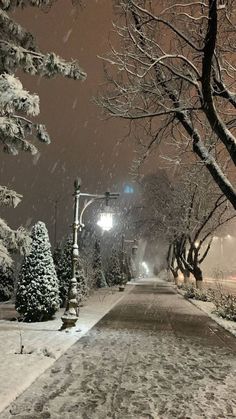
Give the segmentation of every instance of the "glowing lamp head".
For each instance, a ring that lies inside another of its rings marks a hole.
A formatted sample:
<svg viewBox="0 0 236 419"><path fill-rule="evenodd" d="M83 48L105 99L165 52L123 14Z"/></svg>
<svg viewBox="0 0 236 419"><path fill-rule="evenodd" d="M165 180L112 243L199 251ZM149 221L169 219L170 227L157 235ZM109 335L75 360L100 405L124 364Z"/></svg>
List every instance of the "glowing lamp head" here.
<svg viewBox="0 0 236 419"><path fill-rule="evenodd" d="M100 218L97 223L98 226L102 228L103 231L110 231L113 227L113 216L112 212L108 211L100 214Z"/></svg>

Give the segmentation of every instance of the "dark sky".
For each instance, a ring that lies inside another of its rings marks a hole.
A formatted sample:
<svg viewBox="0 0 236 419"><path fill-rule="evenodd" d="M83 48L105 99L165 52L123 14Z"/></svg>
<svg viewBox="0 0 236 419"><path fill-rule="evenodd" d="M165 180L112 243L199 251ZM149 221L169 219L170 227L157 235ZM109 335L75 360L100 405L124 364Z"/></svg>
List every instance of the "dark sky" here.
<svg viewBox="0 0 236 419"><path fill-rule="evenodd" d="M112 28L111 24L113 17L112 2L107 0L87 0L85 9L74 11L69 0L59 0L48 13L30 7L15 13L15 18L35 35L41 51L54 51L65 59L78 58L82 68L87 72L87 80L83 82L70 80L59 77L49 80L19 74L26 88L39 94L41 106L40 122L45 123L51 136L52 142L49 146L41 146L39 159L26 154L21 154L16 157L2 154L1 184L6 185L24 195L23 201L15 210L11 209L2 213L12 227L41 220L46 222L50 233L53 231L54 200L59 197L58 212L58 236L65 234L67 228L72 220L72 196L74 178L78 175L82 178L84 190L91 192L102 192L108 189L115 189L129 178L129 169L133 156L133 143L129 140L120 145L120 141L127 132L127 123L116 120L106 121L97 107L90 101L103 81L104 81L102 63L96 55L104 55L108 48L108 36Z"/></svg>

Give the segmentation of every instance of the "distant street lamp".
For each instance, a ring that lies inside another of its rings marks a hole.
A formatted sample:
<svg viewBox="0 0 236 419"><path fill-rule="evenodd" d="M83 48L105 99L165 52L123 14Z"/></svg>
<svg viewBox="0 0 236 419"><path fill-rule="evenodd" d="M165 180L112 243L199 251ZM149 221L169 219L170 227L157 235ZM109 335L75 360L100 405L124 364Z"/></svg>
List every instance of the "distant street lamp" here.
<svg viewBox="0 0 236 419"><path fill-rule="evenodd" d="M83 216L85 211L94 201L99 200L106 200L106 206L108 209L108 213L104 212L103 214L107 214L107 218L103 218L103 222L99 224L103 229L107 230L111 228L113 224L112 218L110 218L111 213L108 207L109 201L111 199L116 199L119 195L118 193L114 193L106 192L103 194L97 194L81 193L80 188L81 184L81 180L77 178L74 183L75 192L74 193L74 211L73 234L72 261L72 277L70 283L67 304L65 311L62 317L62 321L63 323L61 329L62 330L75 326L78 319L78 312L77 291L76 268L79 255L78 238L78 230L82 230L84 226L83 220ZM79 201L80 197L90 198L88 202L85 203L79 215Z"/></svg>
<svg viewBox="0 0 236 419"><path fill-rule="evenodd" d="M128 243L132 243L133 245L131 249L131 259L133 263L132 269L133 273L137 274L137 265L135 261L137 253L138 248L136 239L132 240L125 239L125 237L126 236L122 235L122 274L124 273L125 269L125 244ZM135 270L134 268L135 266Z"/></svg>

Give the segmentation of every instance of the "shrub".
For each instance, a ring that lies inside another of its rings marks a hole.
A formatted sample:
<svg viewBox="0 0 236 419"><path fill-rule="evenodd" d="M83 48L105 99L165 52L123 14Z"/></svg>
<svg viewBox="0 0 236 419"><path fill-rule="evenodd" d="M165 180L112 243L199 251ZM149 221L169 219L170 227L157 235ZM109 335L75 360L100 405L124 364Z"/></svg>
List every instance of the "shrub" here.
<svg viewBox="0 0 236 419"><path fill-rule="evenodd" d="M212 299L211 293L210 290L199 289L193 286L194 285L189 285L182 288L185 290L184 297L187 298L203 301L211 301Z"/></svg>
<svg viewBox="0 0 236 419"><path fill-rule="evenodd" d="M217 293L219 294L215 294L213 301L215 305L216 309L214 311L217 315L228 320L235 321L236 321L236 296L229 294Z"/></svg>

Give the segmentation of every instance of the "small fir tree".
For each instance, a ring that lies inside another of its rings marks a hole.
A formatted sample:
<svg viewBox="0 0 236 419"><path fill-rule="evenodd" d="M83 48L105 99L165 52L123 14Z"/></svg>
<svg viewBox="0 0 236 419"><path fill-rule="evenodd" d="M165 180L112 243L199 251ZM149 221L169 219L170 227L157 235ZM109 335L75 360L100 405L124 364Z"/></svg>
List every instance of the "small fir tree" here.
<svg viewBox="0 0 236 419"><path fill-rule="evenodd" d="M62 249L57 247L54 253L54 261L58 279L59 283L60 307L64 307L66 303L68 295L70 283L72 276L72 247L73 243L71 237L68 237L66 240Z"/></svg>
<svg viewBox="0 0 236 419"><path fill-rule="evenodd" d="M111 286L116 285L120 285L123 283L119 256L118 257L118 252L114 249L113 248L112 252L110 260L109 259L108 271L109 285Z"/></svg>
<svg viewBox="0 0 236 419"><path fill-rule="evenodd" d="M96 287L99 288L107 287L107 283L106 280L102 267L101 250L100 245L100 241L98 240L96 240L94 246L93 264L94 280Z"/></svg>
<svg viewBox="0 0 236 419"><path fill-rule="evenodd" d="M12 296L14 291L14 274L12 269L10 268L3 269L2 265L0 268L0 301L5 301L9 300Z"/></svg>
<svg viewBox="0 0 236 419"><path fill-rule="evenodd" d="M25 257L20 271L16 295L16 309L22 316L25 321L43 321L51 318L59 308L59 289L58 282L51 252L51 247L46 226L43 222L39 222L32 228L31 237L32 241L30 254Z"/></svg>
<svg viewBox="0 0 236 419"><path fill-rule="evenodd" d="M78 303L81 304L81 303L86 297L88 293L88 289L87 282L82 264L81 258L78 258L76 269L76 274L75 272L77 283L78 299Z"/></svg>
<svg viewBox="0 0 236 419"><path fill-rule="evenodd" d="M65 306L68 296L71 278L72 278L72 259L73 241L70 235L66 240L62 249L58 244L54 252L54 261L58 279L59 283L60 303L61 307ZM75 275L77 280L78 300L79 304L86 297L87 293L87 283L84 272L82 260L79 256L77 263Z"/></svg>

